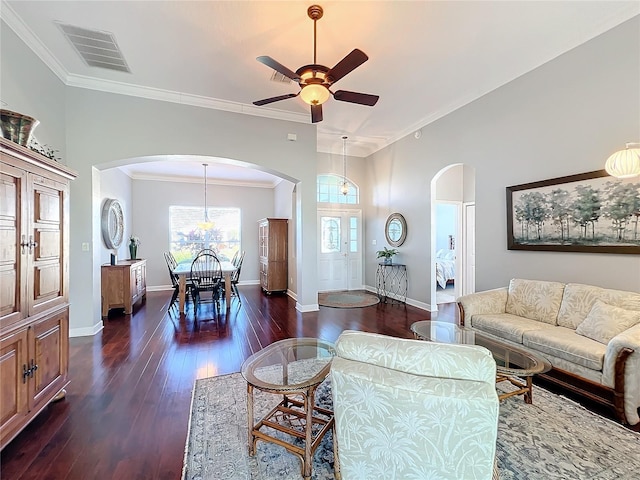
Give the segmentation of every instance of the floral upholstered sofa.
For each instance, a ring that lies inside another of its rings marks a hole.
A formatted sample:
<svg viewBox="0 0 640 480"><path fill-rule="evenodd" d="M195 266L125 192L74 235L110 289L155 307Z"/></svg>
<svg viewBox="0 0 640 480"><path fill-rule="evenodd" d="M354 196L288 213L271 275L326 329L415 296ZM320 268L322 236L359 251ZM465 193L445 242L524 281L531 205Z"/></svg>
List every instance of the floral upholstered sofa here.
<svg viewBox="0 0 640 480"><path fill-rule="evenodd" d="M499 338L508 343L520 345L545 357L553 367L551 371L541 376L545 379L614 408L617 418L623 423L640 427L639 409L640 405L640 293L608 289L588 285L519 279L512 279L507 287L466 295L457 299L461 315L461 324Z"/></svg>

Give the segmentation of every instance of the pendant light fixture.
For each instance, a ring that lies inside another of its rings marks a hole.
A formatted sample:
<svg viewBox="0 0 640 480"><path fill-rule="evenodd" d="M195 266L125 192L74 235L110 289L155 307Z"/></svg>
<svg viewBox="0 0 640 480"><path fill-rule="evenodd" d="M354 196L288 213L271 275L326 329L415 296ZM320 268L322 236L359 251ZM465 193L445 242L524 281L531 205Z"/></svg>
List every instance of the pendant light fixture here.
<svg viewBox="0 0 640 480"><path fill-rule="evenodd" d="M204 167L204 220L201 226L203 230L207 230L213 228L213 222L210 221L208 216L207 199L207 170L208 164L204 163L206 164L202 164Z"/></svg>
<svg viewBox="0 0 640 480"><path fill-rule="evenodd" d="M640 175L640 143L626 143L625 149L617 151L608 158L605 165L605 169L609 175L619 178L631 178Z"/></svg>
<svg viewBox="0 0 640 480"><path fill-rule="evenodd" d="M343 136L342 138L343 142L343 181L341 187L341 193L346 196L348 194L349 190L349 183L347 182L346 173L347 166L346 147L346 141L348 137L347 136Z"/></svg>

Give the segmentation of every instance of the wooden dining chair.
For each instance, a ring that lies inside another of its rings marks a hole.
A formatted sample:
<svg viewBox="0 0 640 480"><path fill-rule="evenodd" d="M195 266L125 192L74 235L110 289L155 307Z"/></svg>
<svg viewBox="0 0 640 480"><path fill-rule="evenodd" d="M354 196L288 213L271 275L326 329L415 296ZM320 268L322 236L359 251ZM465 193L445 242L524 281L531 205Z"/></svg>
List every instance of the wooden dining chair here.
<svg viewBox="0 0 640 480"><path fill-rule="evenodd" d="M172 284L173 292L172 297L169 303L168 308L169 309L173 306L176 301L178 297L179 291L179 284L178 277L173 272L177 264L174 257L172 256L170 252L164 252L164 256L168 269L169 274Z"/></svg>
<svg viewBox="0 0 640 480"><path fill-rule="evenodd" d="M245 251L242 251L242 253L238 255L234 256L235 262L232 262L236 269L230 276L231 296L238 298L239 302L241 302L241 298L237 286L239 282L243 260L245 255ZM226 287L223 280L223 288L227 288Z"/></svg>
<svg viewBox="0 0 640 480"><path fill-rule="evenodd" d="M218 311L223 283L223 277L220 263L216 255L208 252L201 253L193 260L191 268L191 278L192 286L191 290L194 303L194 313L196 315L199 303L203 300L201 294L205 292L210 292L212 301Z"/></svg>
<svg viewBox="0 0 640 480"><path fill-rule="evenodd" d="M243 251L237 260L237 264L234 264L237 268L231 276L231 283L232 293L237 297L239 301L241 301L239 293L237 286L238 285L242 266L245 255L245 251Z"/></svg>
<svg viewBox="0 0 640 480"><path fill-rule="evenodd" d="M237 263L239 259L239 255L240 251L238 250L237 250L232 258L231 263L235 266L237 266Z"/></svg>

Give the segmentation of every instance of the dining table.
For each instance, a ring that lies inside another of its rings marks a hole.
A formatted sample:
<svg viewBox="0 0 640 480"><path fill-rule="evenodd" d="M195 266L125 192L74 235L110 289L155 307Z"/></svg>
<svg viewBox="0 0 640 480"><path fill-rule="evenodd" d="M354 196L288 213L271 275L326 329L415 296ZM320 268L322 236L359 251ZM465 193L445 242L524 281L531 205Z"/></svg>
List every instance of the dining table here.
<svg viewBox="0 0 640 480"><path fill-rule="evenodd" d="M187 279L191 277L191 262L184 262L178 264L173 270L173 274L178 277L179 289L179 313L185 314L186 292ZM238 268L229 261L220 261L220 264L225 284L225 292L226 308L230 309L231 291L231 276Z"/></svg>

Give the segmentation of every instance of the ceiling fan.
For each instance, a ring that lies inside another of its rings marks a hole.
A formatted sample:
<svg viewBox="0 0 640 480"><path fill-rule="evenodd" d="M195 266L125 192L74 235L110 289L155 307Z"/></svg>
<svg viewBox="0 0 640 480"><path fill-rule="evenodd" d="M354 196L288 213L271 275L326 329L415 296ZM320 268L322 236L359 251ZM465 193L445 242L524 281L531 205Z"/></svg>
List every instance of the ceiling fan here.
<svg viewBox="0 0 640 480"><path fill-rule="evenodd" d="M329 89L332 85L368 60L368 56L359 49L355 49L348 54L331 69L325 66L316 63L316 23L323 15L323 8L318 5L313 5L308 8L307 13L314 23L314 55L313 64L302 66L294 72L272 58L268 56L259 56L257 60L299 84L300 88L299 92L269 98L252 102L257 106L261 106L282 100L297 97L299 94L303 101L311 106L311 118L313 124L323 120L322 105L332 94L335 100L370 106L375 105L380 96L342 90L333 92Z"/></svg>

